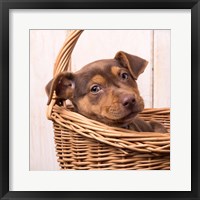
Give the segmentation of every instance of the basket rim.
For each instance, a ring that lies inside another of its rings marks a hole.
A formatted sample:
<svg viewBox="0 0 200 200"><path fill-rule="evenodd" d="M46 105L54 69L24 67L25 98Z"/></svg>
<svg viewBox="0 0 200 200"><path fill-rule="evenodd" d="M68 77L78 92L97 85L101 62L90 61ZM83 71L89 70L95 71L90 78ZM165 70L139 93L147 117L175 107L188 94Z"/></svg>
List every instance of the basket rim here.
<svg viewBox="0 0 200 200"><path fill-rule="evenodd" d="M134 151L150 153L154 152L159 153L170 153L170 133L146 132L139 132L132 130L121 128L109 126L100 122L90 119L78 113L69 110L62 106L55 105L52 112L51 119L53 122L58 124L66 130L77 133L86 138L94 139L97 141L116 147L124 149L134 150ZM156 144L161 146L155 149L151 148L145 149L144 148L148 142ZM134 145L135 142L140 144ZM159 112L161 110L155 109ZM167 111L166 107L164 111ZM168 109L168 113L171 111Z"/></svg>

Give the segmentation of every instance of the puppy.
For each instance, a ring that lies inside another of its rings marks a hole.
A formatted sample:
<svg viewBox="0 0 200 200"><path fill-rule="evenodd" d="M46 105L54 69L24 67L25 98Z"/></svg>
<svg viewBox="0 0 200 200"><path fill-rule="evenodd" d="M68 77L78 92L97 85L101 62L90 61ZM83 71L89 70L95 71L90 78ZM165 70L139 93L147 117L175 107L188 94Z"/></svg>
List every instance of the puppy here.
<svg viewBox="0 0 200 200"><path fill-rule="evenodd" d="M114 59L109 59L99 60L88 64L78 71L74 73L65 71L57 75L54 79L50 81L46 87L46 91L49 98L48 105L55 90L58 101L61 102L69 99L73 104L75 111L87 117L111 126L121 127L143 132L167 132L164 126L155 121L146 122L137 116L144 108L144 102L140 94L136 81L141 73L144 71L148 63L147 61L139 57L120 51L115 55Z"/></svg>

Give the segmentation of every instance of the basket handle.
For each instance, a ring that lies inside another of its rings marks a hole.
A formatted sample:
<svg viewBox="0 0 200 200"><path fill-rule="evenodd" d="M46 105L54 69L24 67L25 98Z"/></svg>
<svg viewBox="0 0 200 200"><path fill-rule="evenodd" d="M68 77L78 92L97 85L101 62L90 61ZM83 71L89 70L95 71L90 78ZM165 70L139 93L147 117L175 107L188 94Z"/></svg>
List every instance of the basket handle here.
<svg viewBox="0 0 200 200"><path fill-rule="evenodd" d="M70 31L69 35L66 39L63 46L60 51L57 57L56 61L54 65L54 69L53 74L54 77L61 72L62 72L69 69L71 55L74 48L80 36L83 31L84 30L74 30Z"/></svg>
<svg viewBox="0 0 200 200"><path fill-rule="evenodd" d="M53 76L54 77L55 77L60 73L64 71L69 70L70 63L71 59L71 55L74 48L79 38L83 31L84 30L71 30L68 36L65 41L63 46L60 51L57 57L54 65ZM56 97L55 92L52 91L51 95L50 93L50 97L51 101L48 103L47 114L47 118L50 119L51 119L51 117L52 109L56 102Z"/></svg>

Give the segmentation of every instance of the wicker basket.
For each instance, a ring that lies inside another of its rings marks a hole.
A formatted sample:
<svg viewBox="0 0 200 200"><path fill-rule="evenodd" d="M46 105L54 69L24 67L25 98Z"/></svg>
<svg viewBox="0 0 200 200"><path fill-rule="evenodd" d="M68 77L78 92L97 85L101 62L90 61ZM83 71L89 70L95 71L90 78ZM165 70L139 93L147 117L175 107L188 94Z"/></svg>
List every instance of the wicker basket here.
<svg viewBox="0 0 200 200"><path fill-rule="evenodd" d="M111 127L93 120L87 118L73 111L72 107L65 104L61 105L56 105L56 96L54 94L48 106L47 113L48 119L52 120L54 129L56 149L58 159L61 169L92 170L102 170L106 169L117 170L119 169L124 170L128 169L147 170L161 169L166 170L170 169L170 134L168 133L164 134L160 133L137 132L121 128ZM71 54L76 43L83 30L74 30L76 31L71 31L58 55L54 69L54 76L63 71L68 70ZM160 109L145 109L139 116L146 120L154 119L162 123L170 131L170 112L169 108L164 108Z"/></svg>

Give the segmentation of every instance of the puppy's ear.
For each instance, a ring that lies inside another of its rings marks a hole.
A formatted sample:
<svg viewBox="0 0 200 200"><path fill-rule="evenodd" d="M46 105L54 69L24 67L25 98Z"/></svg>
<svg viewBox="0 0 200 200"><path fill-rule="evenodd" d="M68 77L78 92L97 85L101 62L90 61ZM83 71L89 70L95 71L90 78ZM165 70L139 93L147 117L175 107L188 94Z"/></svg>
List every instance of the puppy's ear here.
<svg viewBox="0 0 200 200"><path fill-rule="evenodd" d="M127 67L131 73L132 76L136 81L138 77L142 72L143 74L144 70L146 67L148 63L149 62L141 58L127 53L122 51L120 51L115 55L115 59L119 61L119 62L123 67Z"/></svg>
<svg viewBox="0 0 200 200"><path fill-rule="evenodd" d="M73 97L74 87L75 86L74 79L74 74L72 73L67 72L63 72L59 74L53 79L48 83L45 89L48 96L49 97L47 105L49 105L54 92L55 90L57 98L60 99L64 100L71 99Z"/></svg>

